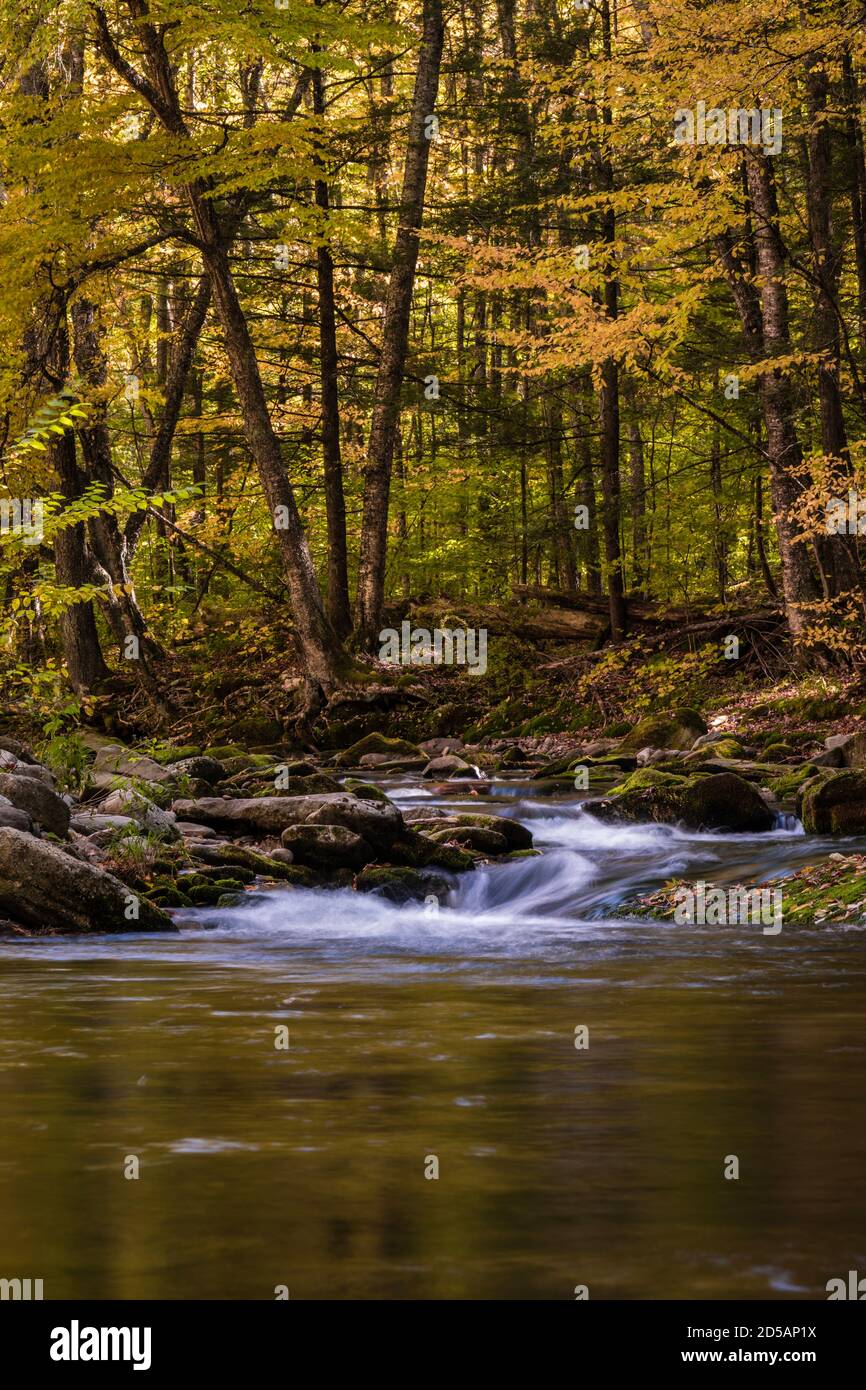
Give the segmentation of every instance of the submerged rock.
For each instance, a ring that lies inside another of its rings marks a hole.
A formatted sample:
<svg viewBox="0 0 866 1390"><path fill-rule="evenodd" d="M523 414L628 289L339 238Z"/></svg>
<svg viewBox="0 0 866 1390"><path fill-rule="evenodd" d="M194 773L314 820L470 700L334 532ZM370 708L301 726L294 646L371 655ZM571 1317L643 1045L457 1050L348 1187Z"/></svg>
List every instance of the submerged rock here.
<svg viewBox="0 0 866 1390"><path fill-rule="evenodd" d="M11 828L0 829L0 910L35 933L174 931L170 918L144 898L137 898L128 887L110 874L52 844Z"/></svg>

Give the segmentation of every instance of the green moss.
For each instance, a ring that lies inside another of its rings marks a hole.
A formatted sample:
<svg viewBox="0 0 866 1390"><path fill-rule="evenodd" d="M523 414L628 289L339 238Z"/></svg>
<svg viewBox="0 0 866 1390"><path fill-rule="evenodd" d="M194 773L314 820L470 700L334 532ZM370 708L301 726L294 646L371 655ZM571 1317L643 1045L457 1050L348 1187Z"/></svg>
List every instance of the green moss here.
<svg viewBox="0 0 866 1390"><path fill-rule="evenodd" d="M378 733L369 733L337 756L334 764L339 767L357 767L364 754L388 754L396 758L403 756L419 757L420 751L416 745L399 738L390 738Z"/></svg>
<svg viewBox="0 0 866 1390"><path fill-rule="evenodd" d="M611 795L615 795L649 787L682 786L685 779L681 776L650 768L642 768L633 772L620 784L612 790Z"/></svg>

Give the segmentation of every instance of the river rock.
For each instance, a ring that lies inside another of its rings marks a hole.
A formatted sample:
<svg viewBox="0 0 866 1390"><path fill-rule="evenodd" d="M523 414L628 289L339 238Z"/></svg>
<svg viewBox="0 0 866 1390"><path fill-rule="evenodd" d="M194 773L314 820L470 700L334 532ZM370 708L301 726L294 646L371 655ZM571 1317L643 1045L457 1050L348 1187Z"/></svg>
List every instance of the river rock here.
<svg viewBox="0 0 866 1390"><path fill-rule="evenodd" d="M131 788L125 788L114 791L102 801L98 809L103 815L130 817L144 829L160 834L163 838L172 840L180 838L173 812L162 810L141 792Z"/></svg>
<svg viewBox="0 0 866 1390"><path fill-rule="evenodd" d="M109 784L104 780L118 777L158 784L166 783L174 780L176 765L167 768L148 756L116 744L101 747L97 753L93 768L93 779L98 788Z"/></svg>
<svg viewBox="0 0 866 1390"><path fill-rule="evenodd" d="M281 840L283 847L291 851L295 862L310 868L325 871L340 868L357 870L376 859L376 852L361 836L341 825L305 823L288 827L282 833Z"/></svg>
<svg viewBox="0 0 866 1390"><path fill-rule="evenodd" d="M442 844L454 844L461 848L470 849L487 856L508 853L508 843L504 835L482 826L445 824L441 829L425 831L426 837Z"/></svg>
<svg viewBox="0 0 866 1390"><path fill-rule="evenodd" d="M474 769L462 758L456 755L443 755L432 759L423 770L422 776L426 779L446 780L451 777L460 776L475 777Z"/></svg>
<svg viewBox="0 0 866 1390"><path fill-rule="evenodd" d="M0 749L7 751L23 763L36 765L37 761L23 743L11 736L3 735L0 738Z"/></svg>
<svg viewBox="0 0 866 1390"><path fill-rule="evenodd" d="M403 739L388 737L379 733L370 733L335 757L335 765L339 767L360 767L360 758L369 753L387 754L392 761L403 756L419 757L419 750L417 746Z"/></svg>
<svg viewBox="0 0 866 1390"><path fill-rule="evenodd" d="M355 879L355 888L359 891L371 893L401 905L411 901L423 901L433 898L437 900L433 907L445 901L453 885L440 875L406 866L378 866L366 867Z"/></svg>
<svg viewBox="0 0 866 1390"><path fill-rule="evenodd" d="M107 814L96 811L79 811L71 816L70 828L77 833L87 836L106 831L125 830L138 823L130 816L122 814Z"/></svg>
<svg viewBox="0 0 866 1390"><path fill-rule="evenodd" d="M399 810L389 802L372 801L341 792L298 797L208 798L175 801L171 809L186 821L200 821L218 828L267 834L281 834L287 827L304 823L341 825L361 836L376 848L387 846L403 830L403 821Z"/></svg>
<svg viewBox="0 0 866 1390"><path fill-rule="evenodd" d="M685 779L673 777L655 785L631 786L616 795L583 801L583 809L603 820L622 820L634 822L680 823L690 829L718 830L739 833L761 833L770 830L775 823L775 815L757 789L750 783L732 773L725 772L706 776L695 776ZM665 776L643 772L641 776Z"/></svg>
<svg viewBox="0 0 866 1390"><path fill-rule="evenodd" d="M66 852L62 848L14 829L0 829L0 909L36 932L68 933L85 932L174 931L173 923L165 914L144 899L137 899L138 917L130 920L126 915L132 898L129 888L112 875Z"/></svg>
<svg viewBox="0 0 866 1390"><path fill-rule="evenodd" d="M619 751L636 753L648 747L657 749L678 750L686 751L692 748L696 739L707 733L707 725L697 711L688 707L679 707L666 712L643 718L619 743Z"/></svg>
<svg viewBox="0 0 866 1390"><path fill-rule="evenodd" d="M31 819L27 812L15 806L4 796L0 796L0 827L8 827L30 832L32 826Z"/></svg>
<svg viewBox="0 0 866 1390"><path fill-rule="evenodd" d="M421 742L418 746L419 750L430 758L451 754L460 754L464 747L462 740L456 737L436 737Z"/></svg>
<svg viewBox="0 0 866 1390"><path fill-rule="evenodd" d="M182 777L187 777L212 785L222 780L226 775L226 770L223 764L214 758L202 755L186 757L170 764L167 769L171 775L171 780L177 780Z"/></svg>
<svg viewBox="0 0 866 1390"><path fill-rule="evenodd" d="M828 736L825 740L825 747L830 752L838 751L842 760L841 765L848 768L857 768L866 766L866 732L853 732L855 733Z"/></svg>
<svg viewBox="0 0 866 1390"><path fill-rule="evenodd" d="M63 839L67 836L70 818L70 808L62 798L38 778L8 774L0 774L0 793L14 806L27 813L33 823Z"/></svg>
<svg viewBox="0 0 866 1390"><path fill-rule="evenodd" d="M823 771L803 784L797 795L800 818L807 833L856 835L866 832L866 769L839 771Z"/></svg>

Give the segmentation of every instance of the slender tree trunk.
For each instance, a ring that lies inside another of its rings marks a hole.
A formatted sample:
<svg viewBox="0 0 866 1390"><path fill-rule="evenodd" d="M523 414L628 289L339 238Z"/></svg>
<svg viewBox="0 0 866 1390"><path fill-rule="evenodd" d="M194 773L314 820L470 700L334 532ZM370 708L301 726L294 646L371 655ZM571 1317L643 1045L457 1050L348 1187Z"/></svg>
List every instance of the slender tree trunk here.
<svg viewBox="0 0 866 1390"><path fill-rule="evenodd" d="M620 457L619 367L615 359L609 357L602 365L599 407L601 432L602 516L612 639L619 640L626 632L626 615L620 534ZM602 215L602 239L606 248L604 299L606 318L614 321L618 315L618 285L614 257L616 222L612 205L608 204ZM611 13L609 0L601 0L603 51L608 60L611 55ZM604 149L600 163L600 185L603 191L612 193L614 184L612 163L608 151ZM613 119L610 107L606 103L602 110L602 124L607 139L612 129Z"/></svg>
<svg viewBox="0 0 866 1390"><path fill-rule="evenodd" d="M314 191L315 201L323 216L317 255L317 275L319 318L322 437L328 544L328 575L327 600L329 617L338 637L345 638L352 627L348 578L346 520L340 436L340 421L334 275L334 267L330 248L326 242L329 206L329 189L325 178L316 178ZM312 71L313 110L320 119L325 114L322 69Z"/></svg>
<svg viewBox="0 0 866 1390"><path fill-rule="evenodd" d="M407 351L409 323L427 180L431 133L427 123L434 112L438 89L444 34L441 0L424 0L422 43L415 84L402 189L400 216L383 322L381 354L377 376L365 475L358 595L358 623L361 642L372 648L380 625L384 593L390 481L401 388Z"/></svg>
<svg viewBox="0 0 866 1390"><path fill-rule="evenodd" d="M275 531L294 618L296 640L305 671L308 693L306 715L321 704L321 694L339 686L347 663L338 638L326 614L293 491L286 474L279 443L270 415L254 345L231 271L227 248L236 229L231 216L223 226L216 212L208 183L198 178L184 188L224 336L233 382L239 399L247 443L255 461ZM143 78L121 54L111 34L104 11L96 7L94 12L100 49L112 68L147 101L169 133L184 141L190 137L179 103L174 74L164 46L164 33L148 22L140 25L140 39L146 55L148 76Z"/></svg>

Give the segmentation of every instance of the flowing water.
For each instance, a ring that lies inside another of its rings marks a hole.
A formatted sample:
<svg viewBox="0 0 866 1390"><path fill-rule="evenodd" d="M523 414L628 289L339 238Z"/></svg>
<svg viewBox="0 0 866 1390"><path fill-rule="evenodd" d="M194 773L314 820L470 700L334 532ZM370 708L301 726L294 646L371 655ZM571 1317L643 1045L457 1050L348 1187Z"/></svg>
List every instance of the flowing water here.
<svg viewBox="0 0 866 1390"><path fill-rule="evenodd" d="M617 902L675 876L753 883L839 849L789 828L758 837L687 834L668 827L612 827L583 814L576 798L518 781L438 796L406 780L387 788L404 807L426 802L515 816L530 827L543 854L466 874L440 912L340 890L260 893L239 909L186 914L181 935L75 938L0 943L0 1277L43 1278L46 1298L271 1298L282 1284L293 1298L571 1298L582 1283L594 1298L823 1298L827 1279L866 1269L865 938L861 929L687 927L617 919ZM575 1028L589 1028L589 1048L575 1048ZM732 1154L740 1161L737 1181L723 1176ZM282 1025L289 1029L288 1049L275 1047Z"/></svg>

